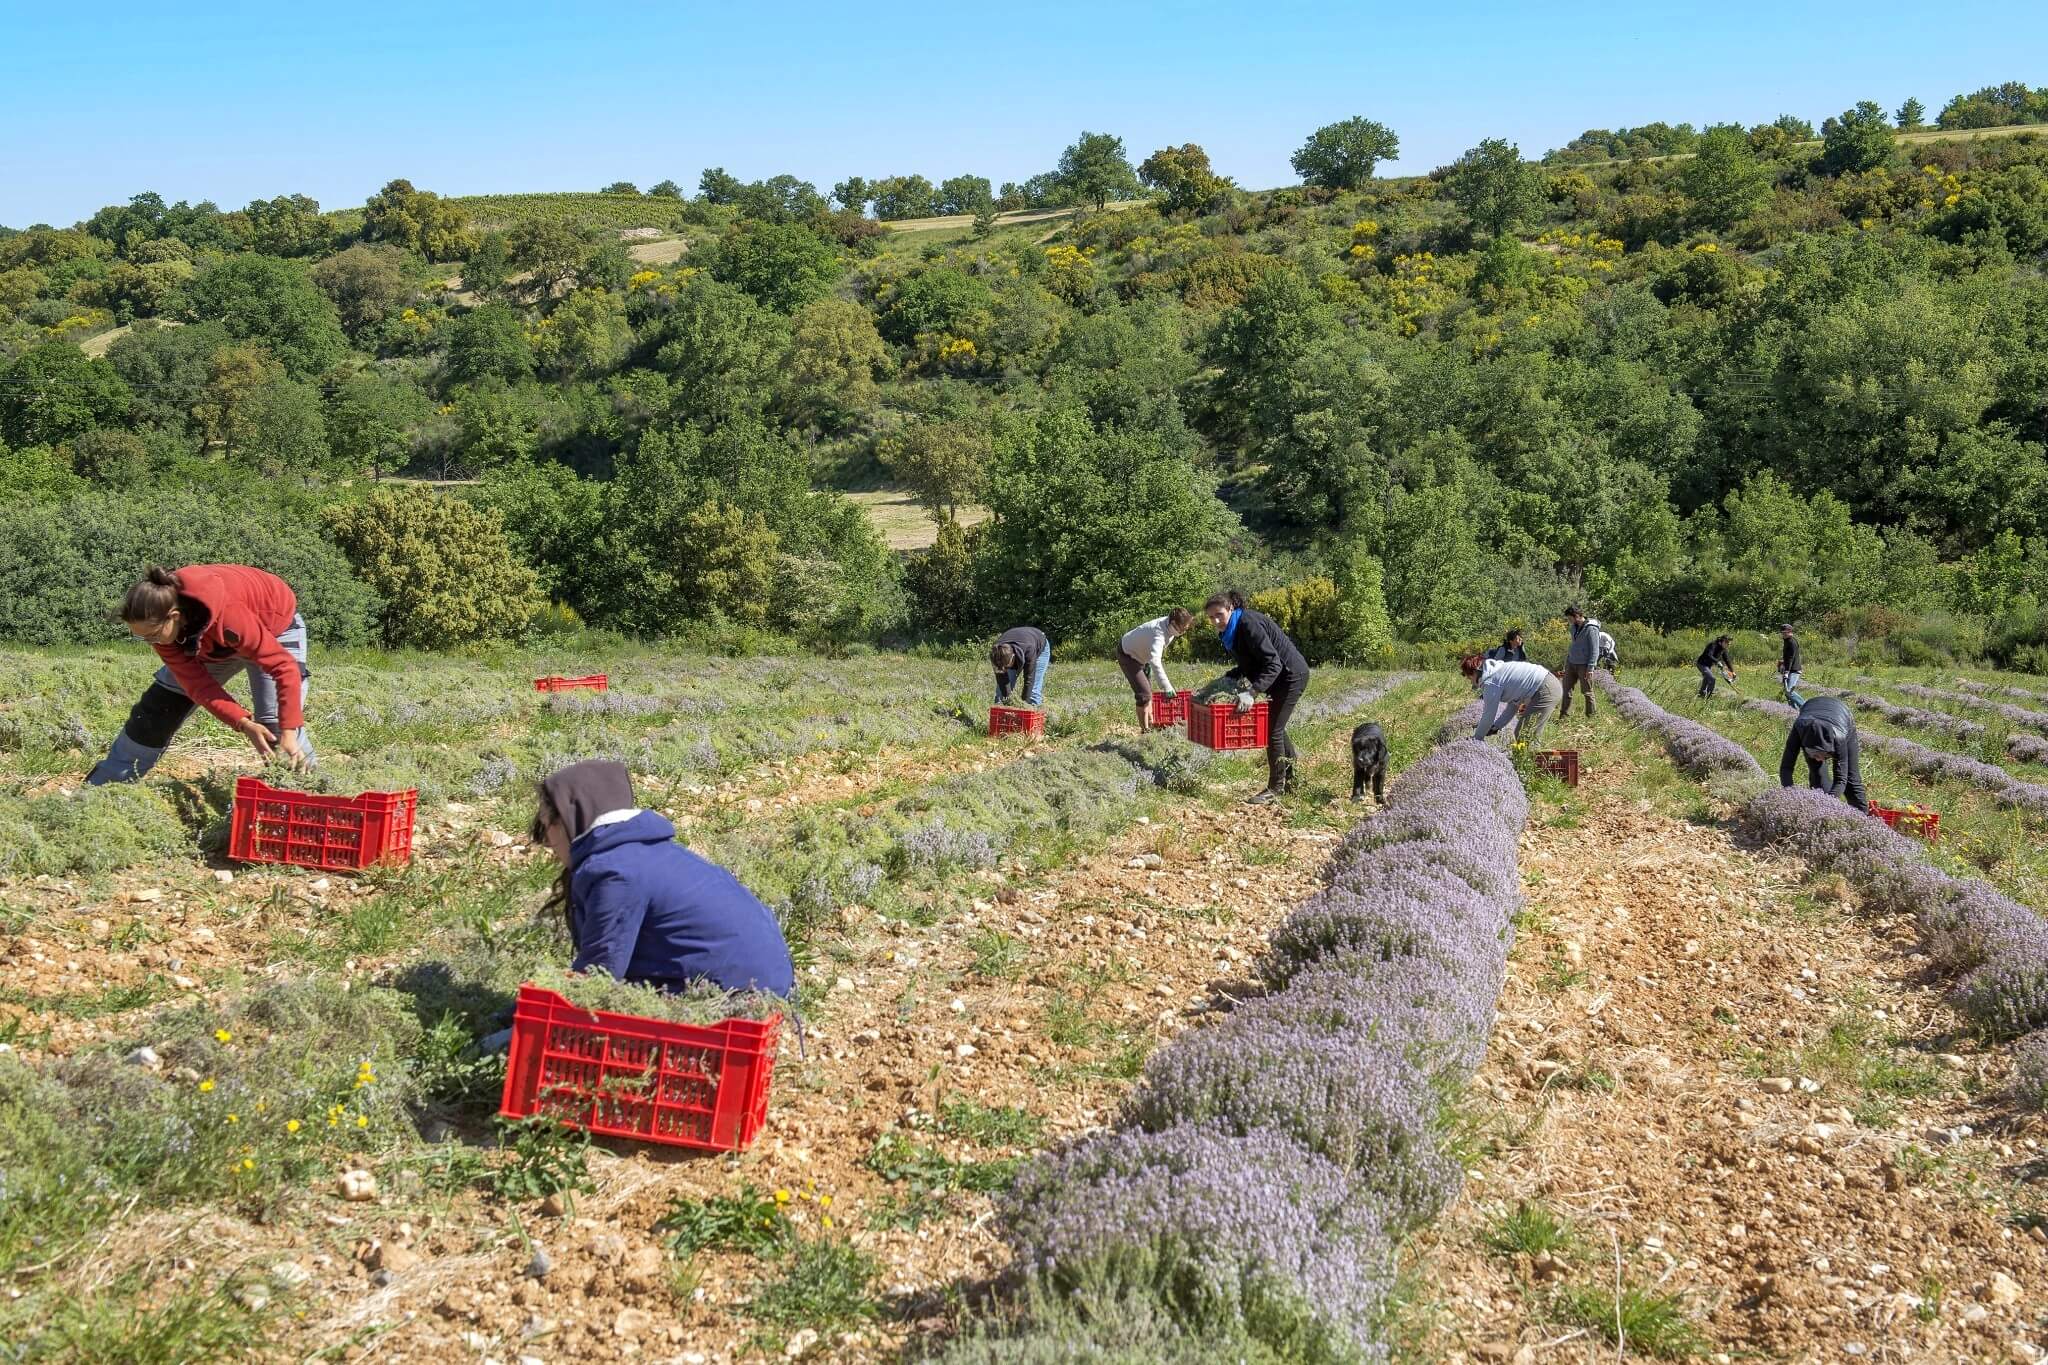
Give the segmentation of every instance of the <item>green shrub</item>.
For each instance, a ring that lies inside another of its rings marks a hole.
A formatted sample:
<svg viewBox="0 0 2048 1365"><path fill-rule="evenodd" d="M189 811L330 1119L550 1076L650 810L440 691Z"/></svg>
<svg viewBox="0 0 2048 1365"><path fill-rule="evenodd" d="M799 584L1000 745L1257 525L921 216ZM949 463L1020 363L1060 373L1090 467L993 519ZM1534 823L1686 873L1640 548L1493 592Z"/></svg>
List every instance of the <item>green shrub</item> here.
<svg viewBox="0 0 2048 1365"><path fill-rule="evenodd" d="M383 594L382 634L386 645L434 647L521 636L546 605L533 570L516 559L497 513L422 489L377 493L361 504L330 506L325 515L326 524L360 574Z"/></svg>
<svg viewBox="0 0 2048 1365"><path fill-rule="evenodd" d="M0 639L31 644L91 643L129 638L116 613L125 591L151 566L219 562L247 563L276 573L292 585L316 647L364 642L370 638L380 605L377 595L352 575L346 559L312 527L274 507L188 489L139 493L87 492L50 504L11 503L0 507L0 596L10 607L0 618Z"/></svg>
<svg viewBox="0 0 2048 1365"><path fill-rule="evenodd" d="M66 875L102 873L154 859L190 854L193 837L160 792L137 785L120 784L98 788L86 787L68 795L55 792L22 800L0 796L0 873Z"/></svg>

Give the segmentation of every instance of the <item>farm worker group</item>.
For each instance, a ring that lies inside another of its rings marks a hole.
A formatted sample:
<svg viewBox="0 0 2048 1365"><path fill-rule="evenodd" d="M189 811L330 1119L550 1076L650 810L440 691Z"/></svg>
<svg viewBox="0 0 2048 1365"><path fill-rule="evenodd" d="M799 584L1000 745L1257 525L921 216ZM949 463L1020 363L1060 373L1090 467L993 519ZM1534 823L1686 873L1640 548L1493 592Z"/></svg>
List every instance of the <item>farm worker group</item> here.
<svg viewBox="0 0 2048 1365"><path fill-rule="evenodd" d="M1272 618L1252 608L1237 589L1213 595L1204 605L1204 613L1236 665L1210 688L1234 695L1239 715L1250 710L1261 693L1268 699L1267 788L1250 798L1252 804L1268 804L1292 789L1298 753L1286 730L1311 675L1300 649ZM1115 658L1133 694L1139 730L1150 729L1151 677L1156 675L1160 691L1172 691L1163 660L1166 649L1189 630L1195 617L1184 608L1175 608L1163 616L1139 624L1121 636ZM1051 655L1045 634L1035 626L1018 626L1002 634L990 649L997 706L1009 704L1012 692L1021 691L1026 706L1042 707L1044 682Z"/></svg>

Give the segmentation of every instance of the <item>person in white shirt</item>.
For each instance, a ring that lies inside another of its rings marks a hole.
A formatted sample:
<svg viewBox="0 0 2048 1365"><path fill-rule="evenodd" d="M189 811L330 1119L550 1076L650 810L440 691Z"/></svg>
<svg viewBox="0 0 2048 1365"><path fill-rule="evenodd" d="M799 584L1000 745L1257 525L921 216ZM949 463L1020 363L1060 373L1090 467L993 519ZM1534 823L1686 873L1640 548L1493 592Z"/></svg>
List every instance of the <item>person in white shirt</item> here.
<svg viewBox="0 0 2048 1365"><path fill-rule="evenodd" d="M1618 655L1616 651L1615 642L1611 634L1601 630L1599 634L1598 647L1598 665L1611 671L1618 668Z"/></svg>
<svg viewBox="0 0 2048 1365"><path fill-rule="evenodd" d="M1194 617L1187 609L1177 607L1167 614L1141 624L1123 635L1117 653L1117 662L1133 693L1140 733L1150 729L1150 705L1153 692L1147 673L1156 674L1160 691L1173 692L1163 661L1164 653L1173 641L1186 633Z"/></svg>
<svg viewBox="0 0 2048 1365"><path fill-rule="evenodd" d="M1550 716L1559 708L1564 696L1561 680L1548 669L1534 663L1491 660L1473 654L1461 660L1461 671L1477 690L1483 707L1473 738L1482 742L1514 720L1520 710L1514 737L1517 742L1535 747Z"/></svg>

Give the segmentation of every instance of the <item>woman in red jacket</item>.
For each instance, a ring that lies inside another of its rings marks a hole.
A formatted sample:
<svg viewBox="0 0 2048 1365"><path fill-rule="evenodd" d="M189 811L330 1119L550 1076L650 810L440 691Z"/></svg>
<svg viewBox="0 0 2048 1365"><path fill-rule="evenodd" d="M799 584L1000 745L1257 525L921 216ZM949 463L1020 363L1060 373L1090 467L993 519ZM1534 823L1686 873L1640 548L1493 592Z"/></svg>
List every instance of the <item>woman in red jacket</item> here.
<svg viewBox="0 0 2048 1365"><path fill-rule="evenodd" d="M120 614L132 633L153 646L163 663L109 752L87 778L91 785L137 780L153 767L196 704L245 737L265 759L280 751L297 769L310 765L314 753L304 728L303 710L307 692L307 632L290 585L266 571L241 565L194 565L174 571L155 567L128 592ZM243 709L225 690L224 682L242 672L248 674L253 714Z"/></svg>

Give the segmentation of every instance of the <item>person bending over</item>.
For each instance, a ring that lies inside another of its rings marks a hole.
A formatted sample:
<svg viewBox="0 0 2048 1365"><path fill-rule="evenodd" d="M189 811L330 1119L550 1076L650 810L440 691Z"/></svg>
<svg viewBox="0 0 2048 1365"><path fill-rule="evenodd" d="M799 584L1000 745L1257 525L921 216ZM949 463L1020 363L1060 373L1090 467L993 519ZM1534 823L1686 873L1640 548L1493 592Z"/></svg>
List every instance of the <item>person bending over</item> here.
<svg viewBox="0 0 2048 1365"><path fill-rule="evenodd" d="M1020 626L1003 633L991 648L990 659L995 675L995 698L997 706L1008 705L1012 691L1021 691L1024 704L1033 708L1042 707L1044 683L1051 656L1049 641L1043 632L1034 627Z"/></svg>
<svg viewBox="0 0 2048 1365"><path fill-rule="evenodd" d="M307 631L290 585L262 569L233 564L206 564L177 569L153 568L127 592L120 613L133 636L150 643L163 662L107 754L86 777L90 786L139 780L152 769L197 704L245 738L264 759L280 752L296 768L309 767L315 755L303 721L308 692ZM236 673L247 673L252 708L246 712L223 687Z"/></svg>
<svg viewBox="0 0 2048 1365"><path fill-rule="evenodd" d="M1225 677L1238 685L1238 712L1250 710L1256 693L1265 693L1269 698L1267 754L1270 778L1266 789L1249 800L1255 804L1269 803L1291 789L1298 753L1285 730L1310 678L1310 671L1297 646L1269 616L1247 606L1241 594L1233 590L1210 597L1203 610L1237 665Z"/></svg>
<svg viewBox="0 0 2048 1365"><path fill-rule="evenodd" d="M1732 636L1723 634L1710 641L1695 662L1701 677L1701 684L1697 695L1701 698L1712 698L1716 692L1715 672L1717 668L1723 672L1732 687L1735 681L1735 670L1729 648L1732 643Z"/></svg>
<svg viewBox="0 0 2048 1365"><path fill-rule="evenodd" d="M1781 758L1780 773L1781 787L1793 786L1795 761L1802 753L1806 761L1810 786L1834 796L1843 796L1852 807L1867 812L1868 803L1860 771L1860 747L1854 717L1847 705L1836 698L1823 696L1804 703L1792 723ZM1824 775L1831 762L1833 774L1824 782Z"/></svg>
<svg viewBox="0 0 2048 1365"><path fill-rule="evenodd" d="M1140 734L1149 730L1152 690L1147 673L1156 674L1160 690L1171 695L1173 689L1163 664L1163 655L1172 642L1185 634L1194 619L1191 612L1180 606L1165 615L1143 623L1123 635L1117 651L1118 665L1133 693Z"/></svg>
<svg viewBox="0 0 2048 1365"><path fill-rule="evenodd" d="M1481 698L1483 710L1472 738L1483 741L1515 721L1515 741L1533 746L1538 742L1550 716L1557 710L1564 696L1562 683L1550 670L1528 662L1489 660L1469 655L1461 661L1461 670Z"/></svg>
<svg viewBox="0 0 2048 1365"><path fill-rule="evenodd" d="M794 986L792 959L775 916L728 871L677 843L674 825L657 812L637 807L626 767L614 761L590 760L564 766L540 784L531 836L562 865L547 906L562 912L573 948L572 971L604 971L616 979L679 992L704 982L731 991L762 991L787 998Z"/></svg>

